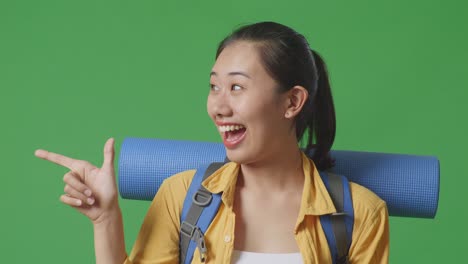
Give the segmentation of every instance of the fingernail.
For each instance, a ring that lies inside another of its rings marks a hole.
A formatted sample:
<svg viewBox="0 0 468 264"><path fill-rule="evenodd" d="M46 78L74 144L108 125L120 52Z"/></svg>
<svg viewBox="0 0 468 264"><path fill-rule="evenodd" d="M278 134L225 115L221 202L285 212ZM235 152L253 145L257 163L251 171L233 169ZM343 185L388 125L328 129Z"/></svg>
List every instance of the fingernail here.
<svg viewBox="0 0 468 264"><path fill-rule="evenodd" d="M76 203L79 207L82 203L82 201L81 200L77 200Z"/></svg>
<svg viewBox="0 0 468 264"><path fill-rule="evenodd" d="M84 190L86 191L84 192L86 196L91 196L92 193L91 190L87 189L88 190Z"/></svg>
<svg viewBox="0 0 468 264"><path fill-rule="evenodd" d="M92 198L88 198L87 201L89 205L92 205L93 204L95 200Z"/></svg>

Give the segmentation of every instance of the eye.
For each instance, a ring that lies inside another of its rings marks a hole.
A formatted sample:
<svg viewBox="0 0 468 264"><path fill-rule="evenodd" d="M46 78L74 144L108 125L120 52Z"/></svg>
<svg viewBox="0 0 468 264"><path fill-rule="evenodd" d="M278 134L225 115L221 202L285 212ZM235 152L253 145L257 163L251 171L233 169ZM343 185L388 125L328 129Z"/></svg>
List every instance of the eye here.
<svg viewBox="0 0 468 264"><path fill-rule="evenodd" d="M219 87L213 84L209 84L210 89L214 91L218 91L221 89Z"/></svg>
<svg viewBox="0 0 468 264"><path fill-rule="evenodd" d="M231 90L236 91L238 91L242 89L243 88L239 85L235 84L231 87Z"/></svg>

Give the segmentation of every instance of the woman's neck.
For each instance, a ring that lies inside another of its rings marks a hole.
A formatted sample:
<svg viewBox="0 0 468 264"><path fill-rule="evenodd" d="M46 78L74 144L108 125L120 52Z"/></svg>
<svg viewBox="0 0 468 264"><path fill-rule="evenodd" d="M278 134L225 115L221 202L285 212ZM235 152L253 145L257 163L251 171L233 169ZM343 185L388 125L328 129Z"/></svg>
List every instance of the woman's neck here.
<svg viewBox="0 0 468 264"><path fill-rule="evenodd" d="M302 157L300 149L296 146L292 146L288 149L283 148L279 153L273 154L268 158L260 161L248 164L242 164L238 181L238 186L253 191L280 191L297 190L298 188L303 186L304 178L302 166Z"/></svg>

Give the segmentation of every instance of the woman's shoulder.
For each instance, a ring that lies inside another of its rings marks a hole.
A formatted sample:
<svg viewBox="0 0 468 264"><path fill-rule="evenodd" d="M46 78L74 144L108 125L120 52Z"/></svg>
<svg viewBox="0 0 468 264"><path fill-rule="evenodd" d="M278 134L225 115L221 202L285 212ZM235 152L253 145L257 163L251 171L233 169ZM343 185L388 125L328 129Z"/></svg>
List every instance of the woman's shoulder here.
<svg viewBox="0 0 468 264"><path fill-rule="evenodd" d="M383 228L388 225L385 223L388 222L388 212L386 202L373 192L365 187L360 185L356 183L350 182L350 186L353 203L354 215L354 228L355 226L354 234L363 232L361 231L372 229L373 226L378 229Z"/></svg>
<svg viewBox="0 0 468 264"><path fill-rule="evenodd" d="M354 210L354 225L352 238L352 242L350 250L350 262L369 263L388 263L389 233L389 229L388 212L386 202L373 192L365 187L355 183L350 183L350 186Z"/></svg>
<svg viewBox="0 0 468 264"><path fill-rule="evenodd" d="M386 206L386 202L373 192L367 188L354 182L350 182L350 186L353 203L354 210L362 211L367 213L371 213L381 209Z"/></svg>
<svg viewBox="0 0 468 264"><path fill-rule="evenodd" d="M174 188L178 190L183 190L187 191L189 187L196 172L196 170L186 170L188 171L183 171L173 175L169 177L164 180L161 186L161 188L166 187Z"/></svg>
<svg viewBox="0 0 468 264"><path fill-rule="evenodd" d="M152 206L159 207L161 203L171 208L175 209L175 212L180 212L182 210L182 206L185 199L186 194L189 187L195 174L196 170L186 170L188 171L183 171L168 177L163 181L158 190L152 202Z"/></svg>

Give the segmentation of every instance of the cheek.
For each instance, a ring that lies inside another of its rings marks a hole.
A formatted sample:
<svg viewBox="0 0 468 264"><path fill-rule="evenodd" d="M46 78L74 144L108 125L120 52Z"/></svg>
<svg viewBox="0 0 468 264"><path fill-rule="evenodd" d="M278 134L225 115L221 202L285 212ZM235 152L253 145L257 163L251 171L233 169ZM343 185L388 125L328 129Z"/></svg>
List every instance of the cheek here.
<svg viewBox="0 0 468 264"><path fill-rule="evenodd" d="M270 133L278 124L280 116L280 107L270 101L260 100L252 101L248 101L237 104L238 114L242 119L248 123L248 125L255 129L255 133Z"/></svg>

